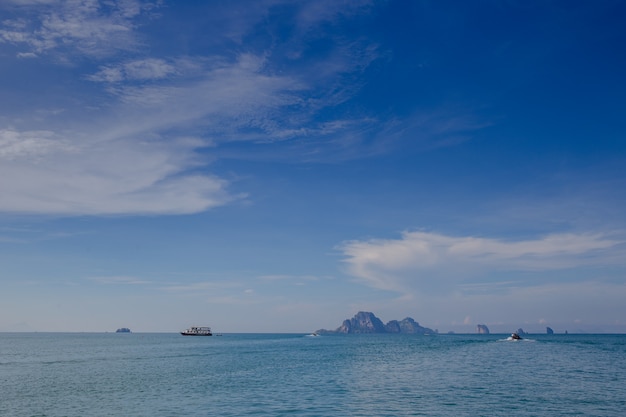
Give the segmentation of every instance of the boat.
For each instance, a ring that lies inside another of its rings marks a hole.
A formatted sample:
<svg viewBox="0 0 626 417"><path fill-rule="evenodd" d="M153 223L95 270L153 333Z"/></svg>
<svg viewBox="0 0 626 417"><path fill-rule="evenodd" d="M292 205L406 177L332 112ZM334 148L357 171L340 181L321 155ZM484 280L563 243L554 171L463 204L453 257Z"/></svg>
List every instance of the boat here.
<svg viewBox="0 0 626 417"><path fill-rule="evenodd" d="M517 333L512 333L510 337L511 340L522 340L522 337Z"/></svg>
<svg viewBox="0 0 626 417"><path fill-rule="evenodd" d="M193 326L179 333L184 336L212 336L211 328L209 327L197 326Z"/></svg>

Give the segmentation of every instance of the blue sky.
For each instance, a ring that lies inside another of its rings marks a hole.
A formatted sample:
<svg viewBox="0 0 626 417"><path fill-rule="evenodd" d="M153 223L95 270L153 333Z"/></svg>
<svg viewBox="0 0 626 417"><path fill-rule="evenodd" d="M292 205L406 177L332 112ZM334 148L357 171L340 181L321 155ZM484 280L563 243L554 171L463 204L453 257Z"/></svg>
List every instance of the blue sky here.
<svg viewBox="0 0 626 417"><path fill-rule="evenodd" d="M358 311L372 311L384 321L410 316L423 325L443 331L473 331L480 322L496 331L527 330L626 332L626 63L623 1L188 1L4 0L0 12L0 331L111 331L124 326L136 331L176 331L191 325L211 325L218 332L302 332L335 327Z"/></svg>

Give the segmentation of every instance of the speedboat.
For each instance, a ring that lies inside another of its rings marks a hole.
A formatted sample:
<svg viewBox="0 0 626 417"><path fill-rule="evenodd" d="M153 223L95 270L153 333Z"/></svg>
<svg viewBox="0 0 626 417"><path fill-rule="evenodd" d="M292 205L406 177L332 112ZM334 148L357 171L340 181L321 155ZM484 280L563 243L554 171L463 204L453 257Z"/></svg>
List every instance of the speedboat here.
<svg viewBox="0 0 626 417"><path fill-rule="evenodd" d="M511 340L522 340L522 337L517 333L512 333L510 337Z"/></svg>

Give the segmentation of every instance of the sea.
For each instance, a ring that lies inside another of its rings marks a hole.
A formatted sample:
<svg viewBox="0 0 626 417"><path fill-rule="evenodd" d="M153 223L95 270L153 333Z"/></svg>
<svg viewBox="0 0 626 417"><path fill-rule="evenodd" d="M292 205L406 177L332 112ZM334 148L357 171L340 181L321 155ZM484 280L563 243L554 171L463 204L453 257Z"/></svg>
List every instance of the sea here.
<svg viewBox="0 0 626 417"><path fill-rule="evenodd" d="M576 334L532 335L521 341L508 341L506 335L436 335L432 336L396 334L344 335L270 334L227 334L209 337L187 337L171 333L0 333L0 417L89 416L474 416L626 416L626 335L580 335Z"/></svg>

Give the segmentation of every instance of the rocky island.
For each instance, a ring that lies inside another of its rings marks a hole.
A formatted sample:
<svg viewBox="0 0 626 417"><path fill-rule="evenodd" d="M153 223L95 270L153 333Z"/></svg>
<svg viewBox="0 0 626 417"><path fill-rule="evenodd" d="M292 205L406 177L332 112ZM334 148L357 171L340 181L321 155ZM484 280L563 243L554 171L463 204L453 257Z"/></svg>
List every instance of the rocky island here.
<svg viewBox="0 0 626 417"><path fill-rule="evenodd" d="M392 320L385 324L371 312L358 312L353 318L344 320L341 326L334 330L321 329L315 332L318 334L360 334L391 333L416 334L428 335L437 334L431 329L421 326L411 318L408 317L400 321L396 320Z"/></svg>

